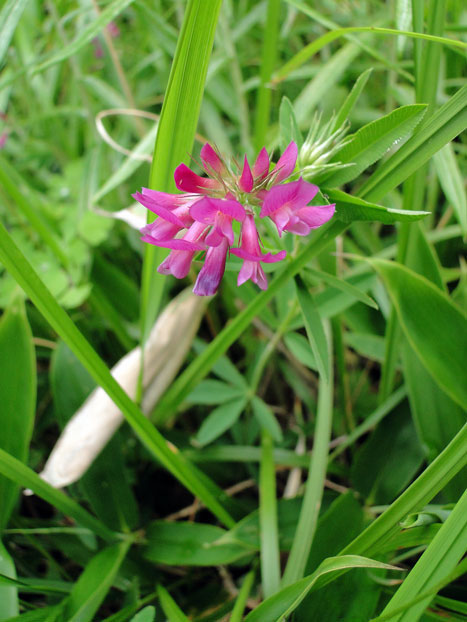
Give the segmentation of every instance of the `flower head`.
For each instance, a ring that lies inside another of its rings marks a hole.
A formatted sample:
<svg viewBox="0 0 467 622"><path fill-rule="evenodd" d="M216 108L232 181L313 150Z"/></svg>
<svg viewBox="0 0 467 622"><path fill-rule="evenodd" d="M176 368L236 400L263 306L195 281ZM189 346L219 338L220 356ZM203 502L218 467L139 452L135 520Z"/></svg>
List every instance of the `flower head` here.
<svg viewBox="0 0 467 622"><path fill-rule="evenodd" d="M144 188L132 197L159 217L141 230L143 241L157 246L171 249L170 254L158 268L159 272L181 278L187 276L194 256L201 251L206 251L205 262L198 275L193 292L199 295L212 295L216 292L225 270L226 257L229 252L244 260L238 278L238 286L250 279L262 289L267 289L267 280L260 263L278 262L286 257L285 250L278 253L262 252L255 217L263 218L268 217L276 224L280 237L285 230L303 236L328 221L334 213L334 205L308 206L319 188L301 179L283 184L294 172L298 153L296 144L292 141L272 169L269 156L265 148L260 151L252 168L246 155L241 165L229 166L214 147L204 144L200 154L202 165L207 177L198 175L184 164L179 164L174 173L175 184L182 194L170 194ZM241 223L240 246L234 248L235 238L234 221Z"/></svg>

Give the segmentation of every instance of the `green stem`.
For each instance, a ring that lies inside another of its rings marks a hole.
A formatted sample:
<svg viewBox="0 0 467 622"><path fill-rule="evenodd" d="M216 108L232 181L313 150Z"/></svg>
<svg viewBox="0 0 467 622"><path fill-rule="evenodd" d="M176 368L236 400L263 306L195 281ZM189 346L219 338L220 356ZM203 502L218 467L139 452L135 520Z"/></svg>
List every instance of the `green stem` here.
<svg viewBox="0 0 467 622"><path fill-rule="evenodd" d="M280 584L280 560L278 531L276 485L276 477L273 456L273 438L267 430L262 429L261 436L261 456L259 481L260 497L259 511L260 533L260 551L262 584L264 597L268 598L278 591Z"/></svg>
<svg viewBox="0 0 467 622"><path fill-rule="evenodd" d="M261 61L260 76L260 85L257 94L257 99L255 121L255 130L254 145L257 152L263 147L265 142L267 129L269 124L272 92L268 84L270 82L273 70L276 62L278 46L279 20L281 4L280 0L268 0L268 5Z"/></svg>
<svg viewBox="0 0 467 622"><path fill-rule="evenodd" d="M283 588L297 581L303 577L316 530L321 504L328 461L328 452L332 426L333 404L332 348L330 330L328 330L328 350L329 354L328 381L321 375L320 380L315 431L313 447L304 497L297 527L282 581Z"/></svg>
<svg viewBox="0 0 467 622"><path fill-rule="evenodd" d="M196 385L212 368L218 358L229 348L267 304L293 276L299 272L311 259L319 253L338 235L347 230L348 224L335 220L320 229L315 236L294 259L290 261L272 282L267 290L263 291L251 302L249 306L236 316L226 327L176 380L161 399L154 412L153 417L157 424L161 424L174 416L178 406Z"/></svg>
<svg viewBox="0 0 467 622"><path fill-rule="evenodd" d="M96 381L120 409L134 431L153 456L196 496L227 526L232 527L235 522L218 500L222 492L202 474L182 456L173 446L169 446L166 440L147 419L114 378L105 364L81 333L67 314L59 305L9 235L4 226L0 222L0 259L45 318L70 348Z"/></svg>
<svg viewBox="0 0 467 622"><path fill-rule="evenodd" d="M254 568L246 575L239 592L235 604L230 616L230 622L242 622L243 618L243 614L246 604L247 600L252 588L256 572Z"/></svg>

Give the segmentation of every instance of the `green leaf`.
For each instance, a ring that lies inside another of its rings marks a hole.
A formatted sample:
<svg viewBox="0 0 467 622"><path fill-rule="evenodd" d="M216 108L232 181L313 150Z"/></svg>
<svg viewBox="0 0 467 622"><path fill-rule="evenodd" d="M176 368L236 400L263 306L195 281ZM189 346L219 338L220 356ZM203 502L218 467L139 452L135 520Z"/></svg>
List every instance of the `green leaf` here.
<svg viewBox="0 0 467 622"><path fill-rule="evenodd" d="M306 272L315 278L323 281L332 287L333 287L347 293L363 303L375 309L379 309L377 303L369 296L364 292L347 281L341 278L338 278L331 274L307 266Z"/></svg>
<svg viewBox="0 0 467 622"><path fill-rule="evenodd" d="M283 438L282 431L270 407L260 398L254 395L251 402L253 413L261 427L267 430L275 441L279 443L282 442Z"/></svg>
<svg viewBox="0 0 467 622"><path fill-rule="evenodd" d="M233 520L218 500L220 492L216 485L205 475L199 475L194 465L190 465L169 447L165 439L149 421L112 376L108 368L66 313L58 304L9 235L4 226L0 222L0 257L5 266L27 293L44 316L69 346L93 377L119 407L136 433L154 456L213 511L227 525L232 525Z"/></svg>
<svg viewBox="0 0 467 622"><path fill-rule="evenodd" d="M2 317L0 324L0 430L0 448L21 461L26 462L33 428L36 399L36 362L31 330L27 319L23 300L19 296ZM18 485L10 480L0 476L0 533L7 524L18 495Z"/></svg>
<svg viewBox="0 0 467 622"><path fill-rule="evenodd" d="M105 598L112 585L131 544L131 539L104 549L94 556L80 576L66 601L64 612L64 618L69 622L90 622L94 619L94 615Z"/></svg>
<svg viewBox="0 0 467 622"><path fill-rule="evenodd" d="M295 332L285 334L284 341L287 348L291 353L299 362L317 372L318 368L317 363L309 342L305 336Z"/></svg>
<svg viewBox="0 0 467 622"><path fill-rule="evenodd" d="M292 140L296 143L299 151L303 142L303 138L298 126L293 106L289 99L285 96L282 97L279 112L279 121L281 137L281 143L282 149L285 149Z"/></svg>
<svg viewBox="0 0 467 622"><path fill-rule="evenodd" d="M196 404L202 404L206 405L219 404L230 401L240 397L245 394L245 390L239 387L232 386L220 381L208 379L209 380L202 381L190 394L187 398L188 402Z"/></svg>
<svg viewBox="0 0 467 622"><path fill-rule="evenodd" d="M401 265L378 259L371 259L370 262L381 276L387 288L395 307L401 325L406 337L422 363L433 378L446 393L463 407L467 407L467 385L461 381L465 373L465 352L467 352L467 321L457 306L452 303L448 296L423 277Z"/></svg>
<svg viewBox="0 0 467 622"><path fill-rule="evenodd" d="M28 0L7 0L0 13L0 67L2 66L4 58L9 46L11 40L14 34L17 25L20 19Z"/></svg>
<svg viewBox="0 0 467 622"><path fill-rule="evenodd" d="M414 104L400 107L389 114L364 126L352 136L350 142L343 147L333 159L343 163L353 163L353 166L336 171L326 178L325 184L331 187L340 186L358 177L362 171L378 160L395 144L406 138L420 122L426 110L426 104Z"/></svg>
<svg viewBox="0 0 467 622"><path fill-rule="evenodd" d="M8 478L20 486L30 488L36 494L67 515L72 517L83 526L87 527L97 535L108 541L114 539L115 534L102 523L86 511L77 503L61 491L54 488L21 462L12 456L0 449L0 474Z"/></svg>
<svg viewBox="0 0 467 622"><path fill-rule="evenodd" d="M334 238L345 230L346 226L339 222L332 222L328 227L324 226L303 249L271 282L267 290L257 294L250 304L240 313L235 316L231 321L208 346L188 367L176 380L161 399L154 412L154 419L158 424L172 417L178 406L198 383L212 368L218 359L251 323L252 319L262 311L268 303L290 280L297 273Z"/></svg>
<svg viewBox="0 0 467 622"><path fill-rule="evenodd" d="M203 422L196 436L196 442L203 446L210 443L232 427L239 417L245 408L247 401L246 397L243 399L236 399L220 406L213 410Z"/></svg>
<svg viewBox="0 0 467 622"><path fill-rule="evenodd" d="M213 42L220 8L222 0L213 0L208 3L202 0L189 0L186 6L184 18L165 94L158 128L149 180L149 187L161 191L170 192L175 189L173 171L182 162L186 163L192 150ZM158 274L155 269L156 264L160 262L166 254L166 250L150 245L145 245L141 293L141 327L144 340L153 324L157 313L166 277Z"/></svg>
<svg viewBox="0 0 467 622"><path fill-rule="evenodd" d="M349 569L354 568L369 568L378 569L401 570L401 569L390 565L363 557L352 555L345 555L337 557L330 557L323 561L315 572L299 581L288 586L276 594L262 602L260 605L246 616L245 622L263 622L267 620L276 621L292 613L310 591L312 591L318 579L327 574Z"/></svg>
<svg viewBox="0 0 467 622"><path fill-rule="evenodd" d="M461 226L462 231L464 238L467 234L467 201L465 189L463 181L452 146L448 144L440 150L434 156L434 164L438 175L439 181L444 193L451 204L456 215L457 220Z"/></svg>
<svg viewBox="0 0 467 622"><path fill-rule="evenodd" d="M157 584L157 592L160 604L163 611L167 618L171 622L189 622L188 617L183 613L169 593L161 584Z"/></svg>
<svg viewBox="0 0 467 622"><path fill-rule="evenodd" d="M85 28L80 33L72 42L62 47L59 52L53 55L48 59L36 65L31 68L31 73L35 74L44 70L74 55L83 47L99 34L102 29L106 26L130 4L134 1L132 0L114 0L105 7L97 18Z"/></svg>
<svg viewBox="0 0 467 622"><path fill-rule="evenodd" d="M406 607L405 611L390 618L394 622L410 622L418 619L434 597L434 593L411 607L410 603L414 598L435 586L450 574L465 554L467 547L467 490L458 502L450 515L395 594L386 606L382 613L383 616L394 612L402 607Z"/></svg>
<svg viewBox="0 0 467 622"><path fill-rule="evenodd" d="M155 607L151 606L147 606L131 618L130 622L154 622L156 613Z"/></svg>
<svg viewBox="0 0 467 622"><path fill-rule="evenodd" d="M145 537L147 544L144 548L143 556L150 561L169 565L194 566L212 566L230 563L250 553L251 549L245 545L237 542L224 544L216 542L227 532L221 528L211 525L187 522L178 522L172 523L164 521L154 521L148 527Z"/></svg>
<svg viewBox="0 0 467 622"><path fill-rule="evenodd" d="M297 294L306 329L307 334L318 368L321 377L328 383L329 377L329 356L326 336L324 332L322 321L316 306L315 300L309 292L304 282L300 277L296 277Z"/></svg>
<svg viewBox="0 0 467 622"><path fill-rule="evenodd" d="M378 201L390 191L409 177L434 155L438 151L464 130L467 124L467 86L464 86L431 116L415 134L401 148L379 167L375 173L363 184L359 191L360 196L370 201Z"/></svg>
<svg viewBox="0 0 467 622"><path fill-rule="evenodd" d="M331 133L339 128L348 118L355 105L367 82L373 70L371 67L362 73L356 81L337 114L331 129Z"/></svg>
<svg viewBox="0 0 467 622"><path fill-rule="evenodd" d="M6 620L11 617L19 615L19 607L17 586L13 585L0 585L0 621ZM15 580L16 576L16 571L14 563L0 538L0 573Z"/></svg>
<svg viewBox="0 0 467 622"><path fill-rule="evenodd" d="M390 208L365 201L359 197L353 196L339 190L338 189L322 189L322 193L327 197L329 201L336 203L336 208L335 217L343 222L350 223L357 221L376 221L385 224L393 224L397 222L411 222L419 220L430 213L423 211L406 210L395 208Z"/></svg>

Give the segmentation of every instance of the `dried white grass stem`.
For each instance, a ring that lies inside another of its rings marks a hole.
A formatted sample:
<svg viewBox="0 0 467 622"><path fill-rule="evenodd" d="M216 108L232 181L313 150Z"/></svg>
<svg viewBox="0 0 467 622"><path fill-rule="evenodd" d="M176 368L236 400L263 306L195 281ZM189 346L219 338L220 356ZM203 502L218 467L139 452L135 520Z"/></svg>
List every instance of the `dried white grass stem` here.
<svg viewBox="0 0 467 622"><path fill-rule="evenodd" d="M64 487L78 480L89 467L123 421L123 416L119 409L101 388L96 388L67 424L56 444L40 476L56 488ZM186 290L170 303L160 315L151 332L144 349L144 369L143 380L144 396L142 404L143 413L149 413L175 377L189 350L200 323L206 301ZM141 360L141 348L137 347L123 357L110 372L132 399L135 397Z"/></svg>

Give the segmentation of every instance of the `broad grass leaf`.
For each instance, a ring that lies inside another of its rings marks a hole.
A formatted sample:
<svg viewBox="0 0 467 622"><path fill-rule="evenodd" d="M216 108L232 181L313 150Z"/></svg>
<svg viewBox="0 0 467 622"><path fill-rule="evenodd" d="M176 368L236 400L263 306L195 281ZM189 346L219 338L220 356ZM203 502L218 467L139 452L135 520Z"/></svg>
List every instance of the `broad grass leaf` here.
<svg viewBox="0 0 467 622"><path fill-rule="evenodd" d="M212 525L188 522L168 522L160 520L152 522L147 529L145 537L147 544L144 548L143 556L150 561L169 565L192 566L213 566L230 563L251 553L251 548L240 541L224 544L217 542L227 532L219 527Z"/></svg>
<svg viewBox="0 0 467 622"><path fill-rule="evenodd" d="M354 166L336 171L326 178L326 185L331 187L340 186L358 177L365 169L378 160L394 145L405 139L414 129L422 119L426 109L426 104L416 104L400 107L383 117L364 126L354 134L349 143L342 148L333 159L343 163L354 163Z"/></svg>
<svg viewBox="0 0 467 622"><path fill-rule="evenodd" d="M374 361L383 362L385 355L385 346L384 337L378 335L352 332L346 332L344 335L344 343L352 348L361 355Z"/></svg>
<svg viewBox="0 0 467 622"><path fill-rule="evenodd" d="M229 429L237 420L243 411L247 402L246 398L231 400L223 404L212 411L203 422L196 436L196 442L201 445L205 445L211 442L220 436Z"/></svg>
<svg viewBox="0 0 467 622"><path fill-rule="evenodd" d="M0 448L24 463L27 459L29 445L33 429L36 399L36 362L31 330L26 315L24 301L18 296L0 320ZM7 524L17 498L19 489L18 485L10 480L0 476L0 533Z"/></svg>
<svg viewBox="0 0 467 622"><path fill-rule="evenodd" d="M267 620L275 621L279 620L283 617L291 614L313 588L318 579L323 575L353 568L366 568L400 570L400 569L390 565L363 557L352 555L345 555L337 557L332 557L325 559L314 573L287 587L265 600L245 618L245 622L263 622Z"/></svg>
<svg viewBox="0 0 467 622"><path fill-rule="evenodd" d="M70 622L91 622L96 612L104 600L114 581L117 573L127 553L129 546L129 541L125 541L106 548L93 557L80 576L66 601L63 618Z"/></svg>
<svg viewBox="0 0 467 622"><path fill-rule="evenodd" d="M452 145L448 144L436 153L433 159L438 178L443 191L454 210L457 220L461 226L462 231L464 238L467 234L467 201L465 187L454 152Z"/></svg>
<svg viewBox="0 0 467 622"><path fill-rule="evenodd" d="M322 191L329 201L336 203L335 217L343 222L350 223L357 221L373 221L380 222L384 224L393 224L397 222L412 222L426 217L429 213L425 211L405 210L397 208L390 208L365 201L359 197L350 195L337 189L324 188Z"/></svg>
<svg viewBox="0 0 467 622"><path fill-rule="evenodd" d="M422 594L439 583L453 572L459 562L465 554L467 546L467 491L465 491L448 518L421 556L404 581L381 613L385 615L397 610L401 607L407 607L403 612L393 617L394 622L410 622L418 619L434 597L434 592L426 598L412 606L410 604L416 596Z"/></svg>
<svg viewBox="0 0 467 622"><path fill-rule="evenodd" d="M12 585L6 585L0 584L0 621L6 620L11 617L18 615L19 611L18 591L16 586ZM1 539L0 540L0 574L13 578L16 578L16 572L15 565L10 555L6 549Z"/></svg>
<svg viewBox="0 0 467 622"><path fill-rule="evenodd" d="M329 355L326 337L320 314L317 309L315 299L309 292L304 282L300 277L296 277L297 293L298 299L303 316L307 334L317 365L320 374L327 382L329 378Z"/></svg>
<svg viewBox="0 0 467 622"><path fill-rule="evenodd" d="M370 259L371 263L383 279L393 302L402 328L411 346L437 384L453 399L463 407L467 407L467 385L464 381L465 377L465 352L467 352L467 322L465 317L457 307L450 300L448 296L423 277L398 264L378 259Z"/></svg>

